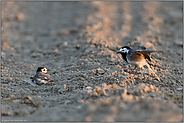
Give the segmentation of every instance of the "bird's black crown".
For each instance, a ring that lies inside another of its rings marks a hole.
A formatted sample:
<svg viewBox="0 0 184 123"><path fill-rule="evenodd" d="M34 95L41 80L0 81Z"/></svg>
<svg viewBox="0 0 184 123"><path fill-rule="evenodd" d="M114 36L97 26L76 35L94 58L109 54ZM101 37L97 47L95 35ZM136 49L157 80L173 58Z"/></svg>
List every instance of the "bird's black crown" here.
<svg viewBox="0 0 184 123"><path fill-rule="evenodd" d="M124 48L131 49L129 46L123 46L122 49Z"/></svg>
<svg viewBox="0 0 184 123"><path fill-rule="evenodd" d="M44 69L44 67L38 67L36 72L41 72L42 69Z"/></svg>

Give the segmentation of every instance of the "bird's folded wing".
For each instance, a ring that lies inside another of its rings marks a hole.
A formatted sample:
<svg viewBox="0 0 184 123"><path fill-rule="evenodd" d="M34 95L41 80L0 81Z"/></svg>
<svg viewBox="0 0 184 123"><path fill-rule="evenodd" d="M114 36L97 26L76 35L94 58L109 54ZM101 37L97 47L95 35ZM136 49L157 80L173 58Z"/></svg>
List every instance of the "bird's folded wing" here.
<svg viewBox="0 0 184 123"><path fill-rule="evenodd" d="M49 81L50 80L50 76L42 75L38 76L32 77L33 80L39 79Z"/></svg>
<svg viewBox="0 0 184 123"><path fill-rule="evenodd" d="M161 51L152 51L140 50L135 50L134 52L147 53L149 54L153 52L157 52L164 53Z"/></svg>
<svg viewBox="0 0 184 123"><path fill-rule="evenodd" d="M141 50L137 50L132 53L139 53L143 54L145 58L149 60L151 63L151 53L156 51L147 51Z"/></svg>
<svg viewBox="0 0 184 123"><path fill-rule="evenodd" d="M161 51L153 51L139 50L135 50L137 51L133 51L137 53L142 53L146 59L149 59L147 60L151 61L151 53L156 52L163 52Z"/></svg>

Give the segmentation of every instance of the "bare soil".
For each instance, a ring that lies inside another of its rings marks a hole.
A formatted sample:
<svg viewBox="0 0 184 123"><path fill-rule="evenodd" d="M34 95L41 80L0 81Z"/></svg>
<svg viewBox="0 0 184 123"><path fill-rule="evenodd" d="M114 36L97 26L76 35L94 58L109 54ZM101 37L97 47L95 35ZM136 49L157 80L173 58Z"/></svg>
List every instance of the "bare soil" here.
<svg viewBox="0 0 184 123"><path fill-rule="evenodd" d="M183 80L182 76L183 72L183 67L182 18L183 11L182 2L1 2L2 6L2 24L1 47L1 111L2 121L106 121L110 122L127 121L162 121L166 122L171 121L183 121ZM152 67L161 80L160 82L146 67L134 74L130 74L133 67L125 62L119 54L115 54L123 45L128 45L135 49L140 49L145 46L147 50L158 50L164 53L152 53ZM35 74L37 67L43 66L50 70L51 80L48 84L34 86L29 84L29 77Z"/></svg>

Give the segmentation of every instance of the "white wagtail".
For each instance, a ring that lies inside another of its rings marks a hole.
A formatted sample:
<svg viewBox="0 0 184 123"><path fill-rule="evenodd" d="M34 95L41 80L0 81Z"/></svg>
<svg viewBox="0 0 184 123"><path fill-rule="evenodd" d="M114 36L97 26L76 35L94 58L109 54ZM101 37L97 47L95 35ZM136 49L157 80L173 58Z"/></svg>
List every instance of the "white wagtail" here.
<svg viewBox="0 0 184 123"><path fill-rule="evenodd" d="M125 61L130 64L134 65L136 67L134 68L132 73L133 73L140 69L141 67L146 66L147 66L152 73L154 73L154 76L155 74L160 82L160 79L151 68L150 65L151 60L151 56L150 56L152 52L161 52L159 51L154 51L138 50L134 50L132 49L128 46L125 46L121 47L119 51L118 50L117 54L120 53ZM138 69L135 68L139 67L138 68Z"/></svg>
<svg viewBox="0 0 184 123"><path fill-rule="evenodd" d="M41 85L46 83L50 81L50 76L47 72L47 69L43 67L38 67L36 73L33 77L30 77L31 81L30 83L33 85Z"/></svg>

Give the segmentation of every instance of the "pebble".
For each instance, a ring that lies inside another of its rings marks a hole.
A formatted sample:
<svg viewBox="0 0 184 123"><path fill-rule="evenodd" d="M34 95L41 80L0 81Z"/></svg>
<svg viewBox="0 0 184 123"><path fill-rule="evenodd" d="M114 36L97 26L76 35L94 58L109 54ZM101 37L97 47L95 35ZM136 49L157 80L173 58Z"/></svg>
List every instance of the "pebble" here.
<svg viewBox="0 0 184 123"><path fill-rule="evenodd" d="M99 68L97 69L97 73L102 74L106 73L105 72L103 69Z"/></svg>
<svg viewBox="0 0 184 123"><path fill-rule="evenodd" d="M147 48L147 50L153 51L157 50L153 47L155 46L150 46L152 47ZM158 55L159 55L159 54L158 53Z"/></svg>
<svg viewBox="0 0 184 123"><path fill-rule="evenodd" d="M174 43L179 46L183 46L183 44L182 40L175 40L175 42Z"/></svg>
<svg viewBox="0 0 184 123"><path fill-rule="evenodd" d="M76 109L81 109L81 106L77 106Z"/></svg>
<svg viewBox="0 0 184 123"><path fill-rule="evenodd" d="M67 29L61 29L58 33L59 36L67 35L72 33L76 33L77 32L77 28L73 27L75 28Z"/></svg>
<svg viewBox="0 0 184 123"><path fill-rule="evenodd" d="M179 91L183 90L183 88L178 88L175 90Z"/></svg>
<svg viewBox="0 0 184 123"><path fill-rule="evenodd" d="M59 36L68 35L70 33L69 30L63 29L61 29L58 33Z"/></svg>
<svg viewBox="0 0 184 123"><path fill-rule="evenodd" d="M9 43L5 42L3 45L3 50L8 50L10 48Z"/></svg>
<svg viewBox="0 0 184 123"><path fill-rule="evenodd" d="M62 86L61 87L58 91L58 93L62 94L62 93L67 91L66 85Z"/></svg>
<svg viewBox="0 0 184 123"><path fill-rule="evenodd" d="M1 116L12 116L13 114L13 112L10 108L10 106L6 105L2 105L1 114Z"/></svg>
<svg viewBox="0 0 184 123"><path fill-rule="evenodd" d="M140 47L146 49L152 46L153 46L153 44L148 42L144 42L140 44Z"/></svg>
<svg viewBox="0 0 184 123"><path fill-rule="evenodd" d="M88 48L83 52L88 53L90 52L93 51L93 48Z"/></svg>
<svg viewBox="0 0 184 123"><path fill-rule="evenodd" d="M72 101L68 100L66 100L65 103L67 105L72 103Z"/></svg>
<svg viewBox="0 0 184 123"><path fill-rule="evenodd" d="M117 51L117 50L116 46L110 46L109 49L113 51Z"/></svg>
<svg viewBox="0 0 184 123"><path fill-rule="evenodd" d="M92 87L88 86L85 88L82 89L85 91L92 90Z"/></svg>
<svg viewBox="0 0 184 123"><path fill-rule="evenodd" d="M6 58L6 53L2 51L1 53L1 57L4 58Z"/></svg>
<svg viewBox="0 0 184 123"><path fill-rule="evenodd" d="M32 58L36 58L41 56L43 54L39 53L32 53L31 56Z"/></svg>
<svg viewBox="0 0 184 123"><path fill-rule="evenodd" d="M62 44L65 46L69 45L68 44L68 42L66 41Z"/></svg>
<svg viewBox="0 0 184 123"><path fill-rule="evenodd" d="M17 16L17 18L20 22L21 21L24 19L24 15L21 13L20 12Z"/></svg>
<svg viewBox="0 0 184 123"><path fill-rule="evenodd" d="M52 74L56 74L60 72L56 70L52 72L54 73Z"/></svg>
<svg viewBox="0 0 184 123"><path fill-rule="evenodd" d="M87 86L88 85L88 81L84 81L84 86Z"/></svg>
<svg viewBox="0 0 184 123"><path fill-rule="evenodd" d="M75 47L78 51L80 49L80 45L76 45Z"/></svg>
<svg viewBox="0 0 184 123"><path fill-rule="evenodd" d="M141 39L140 35L139 37L138 35L136 38L137 41L140 41Z"/></svg>

